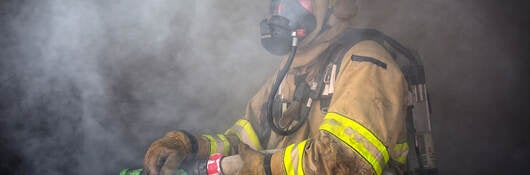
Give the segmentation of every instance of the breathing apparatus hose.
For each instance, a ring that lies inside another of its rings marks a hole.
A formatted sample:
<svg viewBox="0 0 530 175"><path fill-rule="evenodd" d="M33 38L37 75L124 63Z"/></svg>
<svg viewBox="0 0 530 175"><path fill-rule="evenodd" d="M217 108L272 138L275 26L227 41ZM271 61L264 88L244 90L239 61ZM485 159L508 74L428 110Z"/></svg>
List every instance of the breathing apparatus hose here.
<svg viewBox="0 0 530 175"><path fill-rule="evenodd" d="M306 118L302 116L302 119L294 127L290 129L286 128L282 128L275 123L273 115L272 115L274 99L279 89L280 85L287 73L293 61L296 54L298 42L298 38L296 32L292 32L292 42L290 54L285 64L282 69L281 68L272 86L268 97L266 117L270 126L274 132L280 135L285 136L289 135L293 133L299 129L305 122Z"/></svg>

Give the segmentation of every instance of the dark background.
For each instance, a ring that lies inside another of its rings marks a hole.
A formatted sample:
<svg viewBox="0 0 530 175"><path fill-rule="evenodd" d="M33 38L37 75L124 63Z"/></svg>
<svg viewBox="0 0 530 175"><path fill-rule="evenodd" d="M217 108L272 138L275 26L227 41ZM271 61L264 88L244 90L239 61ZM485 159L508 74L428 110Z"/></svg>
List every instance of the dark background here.
<svg viewBox="0 0 530 175"><path fill-rule="evenodd" d="M277 66L279 58L270 56L259 46L257 25L266 12L267 1L234 0L230 1L185 0L180 1L162 0L71 1L63 0L0 1L0 170L5 174L117 174L121 168L140 167L145 149L153 140L174 129L184 129L200 133L221 133L242 114L246 102ZM359 0L360 9L356 26L377 28L419 52L423 56L431 98L433 130L441 174L527 174L530 163L528 127L530 115L528 73L530 19L528 3L515 1L467 0Z"/></svg>

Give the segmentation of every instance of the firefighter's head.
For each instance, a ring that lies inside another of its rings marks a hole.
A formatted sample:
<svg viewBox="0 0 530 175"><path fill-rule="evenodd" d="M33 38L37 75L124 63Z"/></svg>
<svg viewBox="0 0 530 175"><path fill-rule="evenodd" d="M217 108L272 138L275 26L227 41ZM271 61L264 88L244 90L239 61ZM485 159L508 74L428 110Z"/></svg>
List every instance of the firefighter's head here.
<svg viewBox="0 0 530 175"><path fill-rule="evenodd" d="M288 53L291 42L291 33L295 31L301 42L301 46L307 45L336 25L341 24L349 23L357 11L356 0L271 0L269 13L269 17L263 20L260 25L262 45L270 52L275 55L284 55Z"/></svg>

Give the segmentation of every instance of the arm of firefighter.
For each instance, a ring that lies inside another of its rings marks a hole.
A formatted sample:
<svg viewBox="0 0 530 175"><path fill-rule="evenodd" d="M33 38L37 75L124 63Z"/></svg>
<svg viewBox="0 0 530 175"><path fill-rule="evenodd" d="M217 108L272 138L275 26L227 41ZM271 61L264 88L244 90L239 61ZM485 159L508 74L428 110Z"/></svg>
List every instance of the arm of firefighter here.
<svg viewBox="0 0 530 175"><path fill-rule="evenodd" d="M208 139L210 146L210 154L221 153L227 156L237 154L238 152L238 143L244 143L248 145L253 149L260 151L264 149L262 143L265 143L264 139L268 136L270 129L265 127L262 123L262 117L265 112L263 110L266 103L267 95L273 80L271 77L266 83L251 99L247 105L245 113L243 117L235 122L233 126L228 129L225 133L213 135L204 135L204 138Z"/></svg>
<svg viewBox="0 0 530 175"><path fill-rule="evenodd" d="M320 125L320 132L318 136L289 146L277 153L273 154L270 163L272 174L352 174L375 174L380 175L390 159L389 150L395 147L404 124L404 118L406 110L407 84L399 68L386 51L376 43L371 41L363 41L351 48L346 54L336 81L335 92L328 111Z"/></svg>
<svg viewBox="0 0 530 175"><path fill-rule="evenodd" d="M206 134L199 136L189 136L194 138L196 145L198 148L197 155L200 157L207 157L216 153L220 153L226 156L237 154L238 150L238 146L240 142L247 144L252 148L256 150L262 150L261 142L253 126L250 122L250 120L246 118L240 119L230 128L226 132L222 134Z"/></svg>
<svg viewBox="0 0 530 175"><path fill-rule="evenodd" d="M256 133L252 124L246 119L239 119L236 123L223 134L209 135L203 135L203 138L207 139L209 144L209 154L221 153L226 156L237 154L238 148L238 144L242 142L250 146L256 150L262 150L261 143Z"/></svg>

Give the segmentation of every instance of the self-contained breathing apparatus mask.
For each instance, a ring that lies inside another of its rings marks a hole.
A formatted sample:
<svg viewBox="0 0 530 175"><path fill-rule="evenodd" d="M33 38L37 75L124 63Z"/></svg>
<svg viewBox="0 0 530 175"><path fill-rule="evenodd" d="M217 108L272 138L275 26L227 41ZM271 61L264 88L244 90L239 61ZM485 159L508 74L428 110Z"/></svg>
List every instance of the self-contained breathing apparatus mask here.
<svg viewBox="0 0 530 175"><path fill-rule="evenodd" d="M304 39L306 35L312 32L316 27L316 18L312 12L312 0L271 0L270 9L270 16L267 18L261 21L260 25L261 35L261 43L263 47L273 55L281 56L286 54L290 51L290 47L292 40L292 34L295 32L300 41Z"/></svg>

